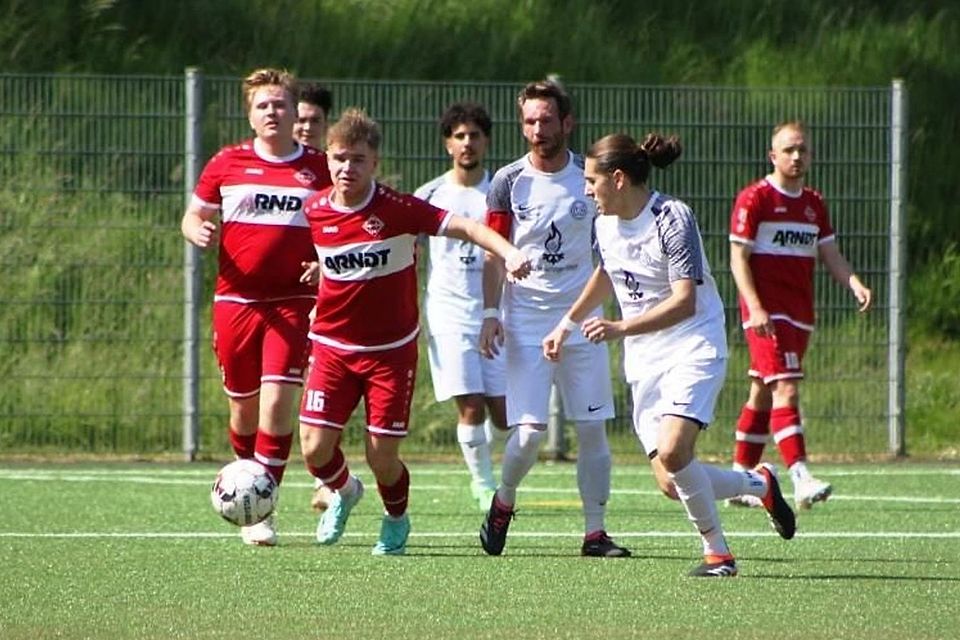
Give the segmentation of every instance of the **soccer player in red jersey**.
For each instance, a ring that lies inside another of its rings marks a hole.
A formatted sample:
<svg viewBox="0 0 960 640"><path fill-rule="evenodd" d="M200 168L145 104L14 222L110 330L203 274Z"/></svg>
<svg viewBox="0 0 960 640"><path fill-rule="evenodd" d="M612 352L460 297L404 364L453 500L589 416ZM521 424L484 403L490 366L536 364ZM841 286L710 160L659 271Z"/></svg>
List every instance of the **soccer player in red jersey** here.
<svg viewBox="0 0 960 640"><path fill-rule="evenodd" d="M751 469L759 463L771 430L784 464L788 467L795 491L795 502L799 508L809 508L815 502L827 500L832 491L831 485L813 477L807 467L804 434L799 407L799 383L803 377L802 362L814 324L813 278L816 260L821 259L835 280L849 287L862 312L870 308L872 295L840 252L824 201L818 192L804 184L811 161L811 151L803 123L790 120L774 127L769 155L774 172L742 190L736 198L731 217L731 268L739 293L739 303L750 359L750 394L737 422L734 468ZM760 506L747 495L730 500L730 504Z"/></svg>
<svg viewBox="0 0 960 640"><path fill-rule="evenodd" d="M311 327L312 361L300 410L301 447L308 470L334 493L317 526L317 542L329 546L341 538L350 512L365 492L361 481L351 474L340 446L342 431L361 398L366 408L366 460L375 477L385 512L373 555L397 555L405 553L410 524L407 512L410 477L399 455L400 444L407 431L418 356L416 337L419 331L416 266L414 248L418 234L441 235L475 243L506 260L507 271L516 279L528 275L531 261L505 239L482 224L438 208L408 194L400 193L375 181L381 138L379 125L361 110L348 108L327 133L327 154L333 186L309 198L305 210L321 272L316 317Z"/></svg>
<svg viewBox="0 0 960 640"><path fill-rule="evenodd" d="M297 104L297 113L294 128L294 136L300 143L311 146L320 150L324 150L327 126L332 106L332 92L319 84L305 84L300 87Z"/></svg>
<svg viewBox="0 0 960 640"><path fill-rule="evenodd" d="M237 458L257 458L281 483L293 439L292 418L294 403L302 383L309 346L307 337L310 313L316 297L315 272L307 266L316 259L303 209L307 196L331 184L325 155L295 141L293 135L296 88L292 75L276 69L257 69L243 81L244 93L253 138L221 149L205 166L182 220L181 231L187 240L201 248L219 247L219 265L213 307L213 345L223 376L223 383L229 405L229 437ZM249 544L272 546L278 540L273 516L259 524L241 529L242 540Z"/></svg>

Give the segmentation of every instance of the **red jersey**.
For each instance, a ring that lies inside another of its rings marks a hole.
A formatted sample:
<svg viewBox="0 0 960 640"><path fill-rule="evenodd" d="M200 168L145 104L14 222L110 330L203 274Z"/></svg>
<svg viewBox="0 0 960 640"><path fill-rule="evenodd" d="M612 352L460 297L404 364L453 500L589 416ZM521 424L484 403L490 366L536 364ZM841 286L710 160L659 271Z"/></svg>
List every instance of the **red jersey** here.
<svg viewBox="0 0 960 640"><path fill-rule="evenodd" d="M765 178L743 189L738 195L732 211L730 241L748 245L751 249L749 262L757 292L762 305L773 319L785 320L802 329L812 332L814 323L813 279L819 245L836 240L825 203L817 191L805 186L799 194L788 194ZM749 319L749 310L740 296L741 315L745 326Z"/></svg>
<svg viewBox="0 0 960 640"><path fill-rule="evenodd" d="M376 183L370 199L358 208L349 210L333 205L329 198L331 190L327 189L309 198L304 209L322 271L317 301L317 315L311 328L310 339L338 348L353 351L377 351L395 348L414 340L419 330L416 270L414 248L418 234L441 235L451 214L410 195L400 193Z"/></svg>
<svg viewBox="0 0 960 640"><path fill-rule="evenodd" d="M206 207L220 207L222 221L219 246L219 266L214 300L229 300L244 303L316 296L315 288L298 281L304 270L300 262L314 260L314 254L308 226L303 213L303 204L310 195L331 184L325 154L312 148L298 145L296 152L283 158L263 157L255 151L252 139L221 149L205 166L194 192L194 201Z"/></svg>

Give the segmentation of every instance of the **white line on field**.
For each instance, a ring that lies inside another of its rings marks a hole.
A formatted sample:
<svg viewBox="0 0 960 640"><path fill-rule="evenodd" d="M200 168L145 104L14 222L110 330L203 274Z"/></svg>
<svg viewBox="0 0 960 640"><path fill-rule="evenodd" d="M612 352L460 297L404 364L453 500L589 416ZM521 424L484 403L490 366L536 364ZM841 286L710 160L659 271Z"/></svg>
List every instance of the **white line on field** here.
<svg viewBox="0 0 960 640"><path fill-rule="evenodd" d="M18 532L0 532L0 538L53 539L224 539L237 537L237 532ZM795 538L826 539L960 539L960 531L938 532L798 532ZM612 531L612 535L618 538L685 538L696 537L695 532L661 531L631 532ZM409 533L411 538L453 539L458 538L476 538L477 532L414 532ZM582 538L583 533L541 532L518 532L510 531L510 538ZM757 538L778 537L775 533L767 531L743 531L739 532L725 532L726 537ZM316 532L284 532L282 537L313 538ZM372 538L375 533L345 533L343 538Z"/></svg>
<svg viewBox="0 0 960 640"><path fill-rule="evenodd" d="M208 478L185 479L139 475L110 475L85 473L79 474L56 472L47 473L27 472L9 472L0 472L0 478L23 481L79 483L95 482L126 483L152 485L173 485L206 486L210 484ZM902 496L833 494L830 501L895 502L926 504L960 504L960 498L952 498L937 496ZM547 494L578 495L578 490L574 487L520 487L519 492L526 494ZM466 489L460 483L439 485L415 483L410 486L412 491L458 492ZM610 492L614 495L656 496L661 494L658 490L612 488ZM305 489L314 487L312 483L288 481L282 486L292 488Z"/></svg>

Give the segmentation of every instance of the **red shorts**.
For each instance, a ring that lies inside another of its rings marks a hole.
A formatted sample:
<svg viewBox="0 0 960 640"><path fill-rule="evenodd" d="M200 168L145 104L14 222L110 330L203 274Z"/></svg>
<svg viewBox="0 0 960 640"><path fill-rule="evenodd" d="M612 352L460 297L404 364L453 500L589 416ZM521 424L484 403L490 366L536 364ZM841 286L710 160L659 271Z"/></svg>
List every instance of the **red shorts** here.
<svg viewBox="0 0 960 640"><path fill-rule="evenodd" d="M804 377L802 363L811 333L786 322L774 320L775 335L771 337L758 337L753 329L745 329L745 335L750 357L748 376L762 379L765 384L782 379L799 379Z"/></svg>
<svg viewBox="0 0 960 640"><path fill-rule="evenodd" d="M342 430L361 399L365 401L367 431L374 435L402 437L407 434L412 395L415 383L418 355L417 340L412 340L407 344L393 349L373 352L350 352L314 342L312 349L310 367L301 404L300 422L308 426Z"/></svg>
<svg viewBox="0 0 960 640"><path fill-rule="evenodd" d="M309 351L309 314L316 303L310 299L291 299L259 303L240 303L228 301L216 301L213 305L213 346L223 377L223 386L228 396L240 398L258 394L262 382L274 382L302 384Z"/></svg>

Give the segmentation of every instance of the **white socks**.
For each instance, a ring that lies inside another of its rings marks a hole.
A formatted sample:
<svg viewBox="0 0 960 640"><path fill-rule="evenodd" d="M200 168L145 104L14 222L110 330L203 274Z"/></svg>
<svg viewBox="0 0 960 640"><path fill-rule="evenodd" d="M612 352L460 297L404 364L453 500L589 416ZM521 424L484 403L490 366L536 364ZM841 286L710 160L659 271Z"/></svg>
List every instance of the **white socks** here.
<svg viewBox="0 0 960 640"><path fill-rule="evenodd" d="M508 505L515 504L517 487L530 470L537 460L541 443L546 436L546 425L539 424L535 425L523 424L515 428L515 433L507 440L504 452L501 471L501 483L497 491L497 496L500 501Z"/></svg>
<svg viewBox="0 0 960 640"><path fill-rule="evenodd" d="M590 534L604 529L606 504L610 497L611 475L611 457L603 420L602 421L576 422L578 442L577 469L577 481L583 508L585 523L585 533Z"/></svg>
<svg viewBox="0 0 960 640"><path fill-rule="evenodd" d="M492 489L496 486L493 476L490 442L484 424L475 425L463 424L457 424L457 439L474 484Z"/></svg>
<svg viewBox="0 0 960 640"><path fill-rule="evenodd" d="M689 519L700 533L703 544L704 555L730 555L716 509L714 492L710 478L703 465L694 459L685 467L675 473L668 474L676 487L677 493L687 512Z"/></svg>
<svg viewBox="0 0 960 640"><path fill-rule="evenodd" d="M729 470L710 465L701 464L711 484L715 499L720 500L746 494L762 498L766 494L767 486L765 479L759 474L751 470Z"/></svg>

